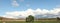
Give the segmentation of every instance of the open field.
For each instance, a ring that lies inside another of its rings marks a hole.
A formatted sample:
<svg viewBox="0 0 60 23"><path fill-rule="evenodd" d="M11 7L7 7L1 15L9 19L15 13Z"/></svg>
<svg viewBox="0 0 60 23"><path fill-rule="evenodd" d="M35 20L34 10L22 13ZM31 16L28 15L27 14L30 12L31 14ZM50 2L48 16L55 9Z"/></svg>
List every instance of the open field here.
<svg viewBox="0 0 60 23"><path fill-rule="evenodd" d="M33 23L58 23L55 21L43 21L45 22L41 21L36 21ZM27 23L23 21L9 21L11 22L7 21L6 23ZM2 23L1 21L0 23Z"/></svg>
<svg viewBox="0 0 60 23"><path fill-rule="evenodd" d="M52 20L42 20L38 21L34 21L34 23L60 23L60 21ZM6 23L25 23L27 22L20 20L22 21L6 21ZM0 23L2 23L1 20Z"/></svg>

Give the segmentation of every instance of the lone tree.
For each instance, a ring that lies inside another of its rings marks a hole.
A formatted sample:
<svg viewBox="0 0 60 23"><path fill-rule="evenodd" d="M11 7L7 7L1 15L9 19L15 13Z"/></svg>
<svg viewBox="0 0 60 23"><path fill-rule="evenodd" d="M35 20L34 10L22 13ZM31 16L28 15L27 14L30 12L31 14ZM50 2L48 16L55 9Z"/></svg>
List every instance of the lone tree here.
<svg viewBox="0 0 60 23"><path fill-rule="evenodd" d="M30 22L28 23L34 22L34 16L30 15L26 18L26 22Z"/></svg>
<svg viewBox="0 0 60 23"><path fill-rule="evenodd" d="M57 20L60 20L59 16L58 18L57 16Z"/></svg>

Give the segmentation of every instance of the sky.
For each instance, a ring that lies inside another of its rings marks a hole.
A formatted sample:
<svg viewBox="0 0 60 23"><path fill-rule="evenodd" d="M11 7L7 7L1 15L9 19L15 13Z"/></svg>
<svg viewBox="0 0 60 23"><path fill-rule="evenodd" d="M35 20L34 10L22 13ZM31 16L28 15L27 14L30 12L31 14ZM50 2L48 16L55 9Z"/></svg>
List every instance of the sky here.
<svg viewBox="0 0 60 23"><path fill-rule="evenodd" d="M60 9L59 8L60 8L59 6L60 6L60 0L0 0L0 16L4 16L5 17L5 16L19 16L19 15L23 15L23 16L29 15L30 14L30 15L35 15L34 13L36 13L36 15L38 15L41 14L45 16L44 14L49 13L50 14L50 12L54 14L56 12L56 15L57 13L60 12L60 11L59 11ZM37 11L35 12L35 11ZM56 11L55 10L56 10ZM53 12L52 12L53 11ZM57 11L58 11L58 12ZM25 15L24 15L25 14Z"/></svg>

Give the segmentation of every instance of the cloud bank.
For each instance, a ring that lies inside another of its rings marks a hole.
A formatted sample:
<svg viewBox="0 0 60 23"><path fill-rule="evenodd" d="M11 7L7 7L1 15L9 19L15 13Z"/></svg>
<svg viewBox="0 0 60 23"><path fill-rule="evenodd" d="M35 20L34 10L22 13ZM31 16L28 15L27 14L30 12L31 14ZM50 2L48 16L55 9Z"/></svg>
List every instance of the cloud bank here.
<svg viewBox="0 0 60 23"><path fill-rule="evenodd" d="M55 8L51 10L43 9L42 10L38 8L36 10L30 9L28 9L24 11L18 11L8 12L7 11L3 17L12 18L24 18L30 15L32 15L38 17L39 16L40 17L44 17L53 18L60 17L60 8Z"/></svg>

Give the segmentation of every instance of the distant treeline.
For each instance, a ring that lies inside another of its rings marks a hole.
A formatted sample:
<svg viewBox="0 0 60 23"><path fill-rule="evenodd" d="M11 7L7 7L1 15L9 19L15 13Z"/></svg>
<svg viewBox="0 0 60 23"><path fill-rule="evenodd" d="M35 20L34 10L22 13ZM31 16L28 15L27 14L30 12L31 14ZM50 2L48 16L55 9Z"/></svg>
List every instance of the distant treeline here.
<svg viewBox="0 0 60 23"><path fill-rule="evenodd" d="M56 18L45 18L33 19L36 20L60 20L60 18L58 17ZM25 20L23 18L21 19L12 19L0 17L0 20L4 19L7 20Z"/></svg>

